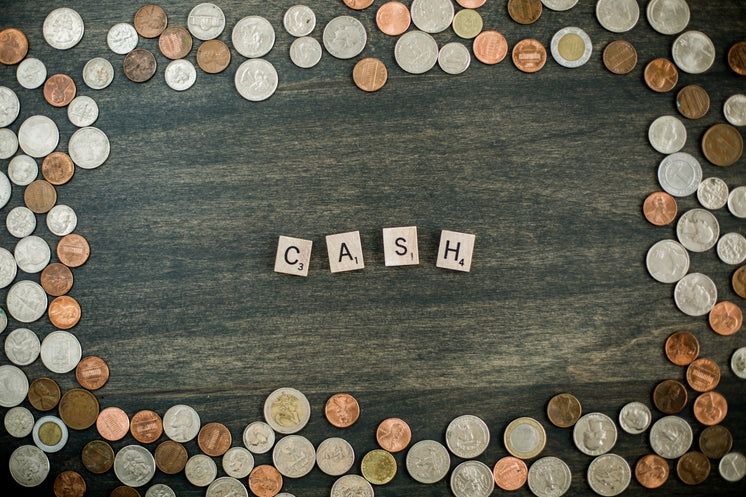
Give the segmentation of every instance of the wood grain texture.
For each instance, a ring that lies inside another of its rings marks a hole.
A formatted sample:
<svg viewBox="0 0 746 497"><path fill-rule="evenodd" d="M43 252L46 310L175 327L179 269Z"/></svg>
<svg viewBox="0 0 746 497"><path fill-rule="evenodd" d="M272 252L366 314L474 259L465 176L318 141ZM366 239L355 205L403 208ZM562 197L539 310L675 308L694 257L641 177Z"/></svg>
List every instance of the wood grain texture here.
<svg viewBox="0 0 746 497"><path fill-rule="evenodd" d="M58 188L59 200L78 212L78 232L90 240L92 259L77 270L71 295L81 303L83 320L73 329L87 354L105 357L111 371L110 383L96 393L102 407L119 406L131 416L145 407L161 414L177 402L194 406L204 422L226 423L238 446L244 426L262 416L263 401L273 389L287 385L305 392L312 405L311 423L302 433L316 445L328 436L343 436L353 444L358 458L375 447L375 428L384 417L399 416L412 426L413 440L442 439L449 420L466 412L484 418L492 432L492 442L481 460L490 465L505 454L501 432L518 416L534 416L548 429L545 454L562 457L573 471L572 495L592 495L584 475L591 460L573 447L571 431L551 427L545 415L546 401L562 390L577 395L585 412L601 411L615 418L624 404L635 399L650 405L653 385L665 378L683 379L684 371L666 361L662 347L668 334L684 328L699 337L702 353L722 367L720 391L730 402L725 425L734 433L734 450L746 451L745 383L729 371L730 354L744 343L744 330L728 338L714 335L703 318L686 317L673 306L673 287L652 281L644 266L645 251L659 239L676 237L674 227L653 227L641 216L644 197L659 188L655 172L662 157L647 144L647 127L658 115L675 114L675 92L656 94L645 87L641 75L647 60L669 56L673 38L655 33L644 20L623 36L604 31L595 19L594 2L581 2L569 12L545 11L537 23L523 27L509 20L504 1L492 0L480 9L486 29L502 31L511 47L522 38L536 38L548 47L553 34L566 25L584 28L595 44L591 62L576 70L565 69L550 59L538 74L521 74L508 59L493 67L473 62L464 75L448 76L437 67L419 77L402 72L392 59L395 40L375 28L375 8L354 13L337 0L314 1L317 40L330 18L345 14L361 19L368 32L368 45L360 57L375 56L385 62L390 76L383 90L369 95L354 86L351 73L356 60L336 60L325 52L318 67L305 71L292 65L287 54L292 38L282 29L282 15L295 1L220 1L228 26L220 38L230 45L230 28L245 15L264 15L276 29L276 46L266 58L276 66L280 81L277 93L261 104L244 101L233 87L233 75L243 59L234 50L230 68L215 76L199 71L195 86L182 94L169 89L162 78L167 60L157 52L157 41L140 39L140 47L154 50L159 66L155 78L143 84L130 83L121 72L122 58L106 48L106 33L115 22L131 22L139 3L75 0L63 4L82 13L87 33L76 48L61 53L45 44L40 28L47 13L62 3L3 2L0 28L19 27L29 36L30 54L46 62L48 74L67 73L100 107L99 126L111 139L111 157L99 170L77 170L71 183ZM726 50L746 34L746 3L735 1L693 2L690 28L707 32L718 50L714 68L702 75L681 74L678 87L696 82L709 91L713 107L703 120L685 122L689 136L684 150L701 159L705 177L718 175L732 187L744 184L744 158L728 169L706 163L698 143L708 126L723 121L722 104L731 94L743 92L744 80L726 67ZM21 443L0 430L0 474L13 495L50 495L54 475L69 468L83 473L91 495L105 495L118 484L113 472L97 477L81 468L80 449L98 435L93 429L72 433L67 447L50 457L53 473L39 489L21 489L7 474L8 455ZM0 83L18 92L22 107L13 131L31 114L48 114L60 126L62 151L74 130L64 111L45 104L39 90L23 90L15 80L15 67L2 67ZM420 266L384 267L382 227L418 226ZM442 229L477 235L471 273L437 269L435 259ZM366 269L330 274L324 236L360 230ZM308 278L273 273L279 234L314 241ZM357 424L345 431L331 427L322 416L325 399L342 390L357 397L363 412ZM602 68L601 50L620 36L636 45L640 61L632 74L617 77ZM688 487L679 481L674 474L664 488L666 495L743 495L746 483L728 484L715 471L702 486ZM399 474L376 495L449 495L447 480L431 486L417 484L404 470L405 453L398 453ZM744 304L729 287L731 271L711 252L692 255L692 269L712 276L721 298ZM117 74L110 88L93 92L82 83L82 65L95 55L110 59ZM315 469L305 478L286 481L285 489L298 497L327 496L334 479ZM631 464L651 450L646 436L620 435L615 451ZM179 496L205 495L180 476L157 474L153 481L171 485ZM162 1L171 25L182 24L196 2ZM29 378L50 375L66 390L76 385L73 375L50 374L39 361L24 369ZM720 209L721 232L744 231L744 223ZM53 331L47 318L28 326L42 337ZM691 399L682 416L694 425L695 439L703 429L693 418ZM15 187L5 212L22 203L22 188ZM36 234L56 244L40 215ZM680 213L699 204L693 196L679 200ZM12 249L17 241L0 229L1 246ZM451 29L435 36L440 45L456 39ZM651 494L633 481L626 495ZM112 444L116 450L135 441L129 437ZM200 451L193 441L187 445L190 456ZM194 63L198 42L188 57ZM272 461L257 455L257 465Z"/></svg>

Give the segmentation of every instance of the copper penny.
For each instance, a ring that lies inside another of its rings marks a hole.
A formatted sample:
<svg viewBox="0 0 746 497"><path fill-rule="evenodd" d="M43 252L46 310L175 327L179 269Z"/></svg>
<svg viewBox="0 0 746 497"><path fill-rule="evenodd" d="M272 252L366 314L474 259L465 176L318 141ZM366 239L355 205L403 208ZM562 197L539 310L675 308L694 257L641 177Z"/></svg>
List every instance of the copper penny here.
<svg viewBox="0 0 746 497"><path fill-rule="evenodd" d="M86 490L86 485L82 476L78 473L74 471L63 471L56 476L53 486L53 491L56 497L84 497Z"/></svg>
<svg viewBox="0 0 746 497"><path fill-rule="evenodd" d="M724 123L712 125L704 134L702 140L702 149L704 154L708 161L717 166L726 167L732 165L739 160L743 152L743 139L740 133L734 126Z"/></svg>
<svg viewBox="0 0 746 497"><path fill-rule="evenodd" d="M699 358L692 362L688 367L686 373L686 378L689 385L692 389L698 392L706 392L715 389L720 382L720 369L714 361L706 358Z"/></svg>
<svg viewBox="0 0 746 497"><path fill-rule="evenodd" d="M667 92L673 89L676 85L678 81L678 72L674 64L669 60L662 58L658 58L648 63L644 71L644 79L648 87L654 91L661 93Z"/></svg>
<svg viewBox="0 0 746 497"><path fill-rule="evenodd" d="M611 72L618 75L622 75L630 73L636 67L638 59L636 50L632 44L624 40L616 40L609 43L605 48L603 52L602 59L605 67Z"/></svg>
<svg viewBox="0 0 746 497"><path fill-rule="evenodd" d="M368 92L373 92L382 88L386 82L387 78L387 72L386 67L383 62L376 58L368 57L357 62L353 69L353 80L357 87Z"/></svg>
<svg viewBox="0 0 746 497"><path fill-rule="evenodd" d="M104 360L95 356L87 356L80 361L77 366L75 372L77 380L82 387L88 390L95 390L100 388L109 380L109 370L108 366Z"/></svg>
<svg viewBox="0 0 746 497"><path fill-rule="evenodd" d="M123 410L117 407L109 407L102 410L97 417L96 426L97 430L103 439L110 441L114 441L121 440L129 432L129 418Z"/></svg>
<svg viewBox="0 0 746 497"><path fill-rule="evenodd" d="M49 211L56 204L57 196L56 189L51 184L44 180L35 180L27 186L24 192L24 201L27 207L36 214L43 214Z"/></svg>
<svg viewBox="0 0 746 497"><path fill-rule="evenodd" d="M346 428L352 425L358 420L360 413L359 405L355 398L348 394L342 393L338 393L329 398L325 405L325 415L330 424L339 428Z"/></svg>
<svg viewBox="0 0 746 497"><path fill-rule="evenodd" d="M55 298L49 305L48 314L51 323L59 329L66 330L75 326L79 321L81 317L81 308L77 301L73 298L66 295Z"/></svg>
<svg viewBox="0 0 746 497"><path fill-rule="evenodd" d="M677 212L677 203L674 197L665 192L660 191L651 193L645 200L643 204L643 212L647 221L656 226L664 226L670 224L675 219Z"/></svg>
<svg viewBox="0 0 746 497"><path fill-rule="evenodd" d="M480 7L485 4L486 0L457 0L457 3L461 6L468 9L475 9Z"/></svg>
<svg viewBox="0 0 746 497"><path fill-rule="evenodd" d="M504 36L500 32L489 30L482 32L474 38L472 46L475 57L482 63L490 65L497 64L505 58L508 50L508 45Z"/></svg>
<svg viewBox="0 0 746 497"><path fill-rule="evenodd" d="M198 49L196 57L198 66L205 72L211 74L216 74L221 72L229 66L231 58L230 50L226 44L219 40L214 39L203 42Z"/></svg>
<svg viewBox="0 0 746 497"><path fill-rule="evenodd" d="M699 447L702 453L709 458L714 459L720 459L731 450L733 443L733 438L731 432L723 426L718 424L718 425L709 426L702 431L699 438Z"/></svg>
<svg viewBox="0 0 746 497"><path fill-rule="evenodd" d="M181 444L171 440L167 440L158 445L154 452L154 456L157 468L162 472L166 474L176 474L184 470L188 458L188 454L186 448Z"/></svg>
<svg viewBox="0 0 746 497"><path fill-rule="evenodd" d="M343 0L344 4L348 7L355 10L361 10L366 8L370 6L373 2L373 0Z"/></svg>
<svg viewBox="0 0 746 497"><path fill-rule="evenodd" d="M154 5L145 5L138 10L134 17L134 27L139 34L145 38L154 38L160 35L165 29L167 25L167 16L165 12L161 7Z"/></svg>
<svg viewBox="0 0 746 497"><path fill-rule="evenodd" d="M692 451L685 454L679 458L676 468L678 475L682 482L688 485L697 485L703 483L709 475L711 470L711 466L708 458L700 452Z"/></svg>
<svg viewBox="0 0 746 497"><path fill-rule="evenodd" d="M409 27L411 20L411 16L408 8L400 2L396 1L389 1L380 6L376 15L376 23L380 31L391 36L397 36L403 34Z"/></svg>
<svg viewBox="0 0 746 497"><path fill-rule="evenodd" d="M67 183L72 179L74 172L74 163L67 153L60 152L53 152L44 158L42 165L42 174L46 180L50 184L58 186Z"/></svg>
<svg viewBox="0 0 746 497"><path fill-rule="evenodd" d="M732 286L735 293L742 298L746 299L746 264L736 269L732 277Z"/></svg>
<svg viewBox="0 0 746 497"><path fill-rule="evenodd" d="M726 301L721 301L716 304L709 313L709 323L711 328L719 335L728 336L736 333L741 328L743 320L743 315L741 309L734 303Z"/></svg>
<svg viewBox="0 0 746 497"><path fill-rule="evenodd" d="M675 414L680 412L685 407L687 400L687 394L686 387L681 383L675 380L664 380L655 387L653 394L653 401L656 408L665 414Z"/></svg>
<svg viewBox="0 0 746 497"><path fill-rule="evenodd" d="M99 411L99 403L95 396L87 390L78 388L67 391L62 397L59 404L59 415L62 420L69 428L77 430L83 430L92 426L96 421Z"/></svg>
<svg viewBox="0 0 746 497"><path fill-rule="evenodd" d="M222 424L213 422L205 425L200 429L198 436L198 445L200 449L205 454L212 457L220 457L231 447L232 439L230 432L227 427Z"/></svg>
<svg viewBox="0 0 746 497"><path fill-rule="evenodd" d="M376 432L376 439L381 448L392 453L398 452L406 448L411 440L411 430L406 422L398 418L388 418L380 423Z"/></svg>
<svg viewBox="0 0 746 497"><path fill-rule="evenodd" d="M132 81L137 83L141 83L147 81L152 78L156 71L156 61L155 57L150 51L140 48L136 48L126 55L123 62L123 71L126 77Z"/></svg>
<svg viewBox="0 0 746 497"><path fill-rule="evenodd" d="M82 450L81 455L82 462L85 468L92 473L97 474L101 474L106 472L113 467L115 456L113 449L108 443L100 440L94 440L87 443Z"/></svg>
<svg viewBox="0 0 746 497"><path fill-rule="evenodd" d="M159 439L163 432L162 418L156 412L149 410L141 410L132 417L130 424L130 430L133 437L139 442L145 444L153 443Z"/></svg>
<svg viewBox="0 0 746 497"><path fill-rule="evenodd" d="M7 65L13 65L19 63L25 57L28 52L28 42L27 38L23 32L14 28L8 28L0 31L0 63Z"/></svg>
<svg viewBox="0 0 746 497"><path fill-rule="evenodd" d="M531 24L537 21L541 15L542 11L542 4L540 0L509 0L507 6L509 16L516 22L524 25Z"/></svg>
<svg viewBox="0 0 746 497"><path fill-rule="evenodd" d="M542 44L538 41L533 39L525 39L518 42L514 47L512 53L512 58L516 67L523 72L532 73L539 71L544 66L547 57L546 50Z"/></svg>
<svg viewBox="0 0 746 497"><path fill-rule="evenodd" d="M665 353L668 359L674 364L680 366L686 366L693 362L699 355L700 346L696 336L689 332L685 331L676 331L667 338L665 345Z"/></svg>
<svg viewBox="0 0 746 497"><path fill-rule="evenodd" d="M43 94L46 101L51 105L55 107L62 107L66 106L75 98L76 92L76 87L71 77L64 74L55 74L47 79L43 88Z"/></svg>
<svg viewBox="0 0 746 497"><path fill-rule="evenodd" d="M113 489L109 495L109 497L141 497L139 492L135 488L127 486L122 485L117 487Z"/></svg>
<svg viewBox="0 0 746 497"><path fill-rule="evenodd" d="M527 482L528 470L526 463L522 460L511 456L507 456L498 460L493 471L493 476L496 484L502 489L507 491L511 491L519 489Z"/></svg>
<svg viewBox="0 0 746 497"><path fill-rule="evenodd" d="M691 84L682 88L678 93L676 99L676 107L681 115L689 119L700 119L706 115L710 108L710 100L709 95L705 89L698 85Z"/></svg>
<svg viewBox="0 0 746 497"><path fill-rule="evenodd" d="M191 51L193 41L191 35L187 29L181 26L170 26L164 30L159 37L159 49L164 56L170 59L180 59L186 57Z"/></svg>
<svg viewBox="0 0 746 497"><path fill-rule="evenodd" d="M547 406L547 415L551 423L560 428L567 428L573 426L578 420L582 413L581 405L578 399L570 393L560 393L551 398Z"/></svg>
<svg viewBox="0 0 746 497"><path fill-rule="evenodd" d="M40 277L40 283L47 294L55 297L64 295L69 292L73 285L73 276L71 270L63 264L59 263L51 263L42 270Z"/></svg>
<svg viewBox="0 0 746 497"><path fill-rule="evenodd" d="M90 255L90 248L86 239L80 235L73 233L60 238L57 247L57 255L59 260L68 267L79 267L87 261Z"/></svg>
<svg viewBox="0 0 746 497"><path fill-rule="evenodd" d="M29 386L28 395L29 402L37 411L49 411L58 405L61 397L61 393L59 385L52 379L43 377L35 379Z"/></svg>
<svg viewBox="0 0 746 497"><path fill-rule="evenodd" d="M258 497L273 497L281 490L283 482L281 474L273 466L267 465L261 465L254 468L251 472L248 478L249 490Z"/></svg>
<svg viewBox="0 0 746 497"><path fill-rule="evenodd" d="M701 394L696 398L693 407L694 415L697 420L704 425L709 426L720 424L727 414L727 402L724 396L717 392L713 391L709 391Z"/></svg>
<svg viewBox="0 0 746 497"><path fill-rule="evenodd" d="M746 41L741 41L736 43L729 49L727 57L728 64L733 71L742 76L746 75Z"/></svg>
<svg viewBox="0 0 746 497"><path fill-rule="evenodd" d="M650 489L658 488L666 482L669 475L669 467L667 461L663 458L655 454L648 454L639 459L635 467L635 476L638 482L644 487Z"/></svg>

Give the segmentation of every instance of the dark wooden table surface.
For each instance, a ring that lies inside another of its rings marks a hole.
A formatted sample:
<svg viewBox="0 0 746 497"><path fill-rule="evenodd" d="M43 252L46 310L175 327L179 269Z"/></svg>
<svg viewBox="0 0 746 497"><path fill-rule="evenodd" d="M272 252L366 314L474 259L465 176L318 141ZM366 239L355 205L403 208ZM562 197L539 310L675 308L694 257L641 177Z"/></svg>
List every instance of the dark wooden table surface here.
<svg viewBox="0 0 746 497"><path fill-rule="evenodd" d="M547 401L564 390L580 398L584 412L600 411L616 419L623 404L637 399L652 407L651 389L664 378L684 380L684 370L665 360L663 342L673 330L690 330L700 339L702 355L718 362L723 376L718 389L730 403L724 425L734 434L734 450L746 452L746 384L730 371L730 354L746 342L743 330L729 338L714 334L703 317L686 317L673 304L673 286L654 282L643 265L647 249L658 240L675 237L675 226L654 227L642 218L642 199L659 188L656 173L661 156L647 143L647 125L660 115L676 114L675 92L656 94L643 84L643 67L655 57L669 57L674 37L655 33L642 15L635 29L619 36L602 29L595 17L595 1L583 0L569 12L544 11L538 22L522 27L508 18L505 0L490 0L480 9L486 29L502 31L511 47L522 38L535 38L548 48L552 35L564 26L580 26L595 45L590 62L578 69L561 68L551 57L537 74L519 73L509 58L492 67L475 60L463 75L449 76L436 67L421 76L399 70L392 55L396 39L380 33L374 22L380 0L364 11L351 11L339 0L311 2L317 18L316 39L329 19L346 13L363 21L369 42L359 58L339 61L325 52L318 66L305 70L293 66L287 53L292 39L282 28L282 15L296 1L218 1L228 20L220 39L230 44L231 27L246 14L266 16L276 31L275 47L266 57L279 72L279 89L269 100L254 104L239 97L232 80L243 57L233 50L230 68L216 76L199 71L195 86L180 94L164 83L165 60L153 39L138 44L157 53L158 73L145 84L133 84L122 75L122 59L106 47L106 31L117 22L130 22L141 3L114 1L29 2L4 0L0 12L0 28L18 27L29 37L30 53L45 62L49 74L66 73L100 106L99 126L111 140L111 156L100 169L77 170L71 183L58 188L59 200L78 212L78 232L90 240L92 259L77 270L71 295L80 302L84 317L73 330L86 354L106 359L112 378L96 394L102 407L119 406L130 415L145 407L161 414L177 402L194 406L203 421L226 423L239 446L244 426L261 417L265 396L282 385L297 388L309 396L312 420L301 433L315 444L330 436L343 436L353 445L358 458L375 447L375 428L385 417L401 417L411 425L414 440L444 440L445 426L456 416L470 412L485 419L493 438L480 460L491 466L507 453L502 441L504 428L514 417L533 416L545 426L549 440L542 454L562 457L573 471L572 495L592 495L585 476L591 459L574 448L571 430L552 427L546 416ZM701 160L705 177L720 176L731 188L745 184L744 158L730 168L716 168L703 158L699 141L709 125L724 121L722 106L728 96L745 91L745 81L726 66L727 48L746 37L746 2L734 1L691 2L690 29L705 31L717 46L714 66L701 76L681 73L677 89L694 82L709 91L712 107L704 119L685 122L689 137L684 150ZM88 495L106 496L118 483L112 471L99 476L86 472L79 459L82 446L99 435L94 428L74 432L63 451L50 455L51 473L42 486L25 490L9 478L9 453L32 438L16 440L0 429L0 469L5 495L51 495L54 476L64 470L79 470L88 484ZM60 52L45 44L41 28L46 14L60 5L75 8L85 20L85 36L76 48ZM45 103L40 90L25 90L16 82L15 67L2 66L0 82L18 93L22 109L11 130L35 113L52 117L61 129L60 151L74 131L64 112ZM412 225L419 227L420 266L384 267L381 228ZM362 271L330 274L324 235L360 230L366 266ZM470 274L434 267L442 229L476 234L476 249ZM308 279L272 272L279 235L310 239L314 243ZM670 461L672 475L657 495L744 495L746 482L726 483L716 469L702 486L688 487L675 476L675 461ZM406 473L404 452L395 455L400 469L391 484L374 488L378 496L449 495L448 479L426 487ZM323 418L323 403L337 391L354 394L363 409L360 420L346 431L334 428ZM692 255L692 270L707 273L716 282L720 298L745 306L729 285L733 271L711 251ZM352 83L352 66L363 56L379 57L388 67L389 80L381 91L367 95ZM640 62L630 75L614 76L602 66L601 51L618 37L634 43ZM96 92L83 84L82 67L92 56L106 57L116 69L112 86ZM315 469L301 480L286 479L284 489L299 497L327 496L334 479ZM632 436L620 431L615 451L632 465L651 450L647 434ZM38 361L23 369L30 379L49 375L65 390L78 386L73 374L52 374ZM167 483L181 496L204 495L181 475L168 476L158 472L151 483ZM188 12L197 2L161 1L172 25L185 24ZM723 232L744 230L744 223L722 208L715 213ZM42 338L54 329L46 317L28 326ZM692 423L696 440L703 428L692 416L692 390L683 417ZM23 189L16 186L4 213L23 203ZM35 233L57 245L40 215ZM699 205L692 195L679 200L679 213ZM458 39L451 29L434 36L440 45ZM17 241L3 228L0 243L11 251ZM633 480L626 495L653 495ZM112 445L115 450L135 442L129 435ZM189 455L200 453L196 442L189 442ZM272 462L267 454L256 456L257 464ZM187 58L194 62L198 41ZM8 330L23 326L10 319ZM20 272L17 279L39 279ZM514 495L531 495L526 486Z"/></svg>

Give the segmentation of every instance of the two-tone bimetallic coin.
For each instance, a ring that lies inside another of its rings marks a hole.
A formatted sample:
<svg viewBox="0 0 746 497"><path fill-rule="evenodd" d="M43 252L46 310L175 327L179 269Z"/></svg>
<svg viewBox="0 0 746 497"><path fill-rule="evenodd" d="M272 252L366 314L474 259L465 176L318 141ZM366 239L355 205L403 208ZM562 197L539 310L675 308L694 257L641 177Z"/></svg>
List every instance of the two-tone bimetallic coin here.
<svg viewBox="0 0 746 497"><path fill-rule="evenodd" d="M504 434L504 443L507 450L511 455L521 459L530 459L537 456L544 448L546 444L546 432L542 425L534 419L529 417L521 417L510 422L506 428Z"/></svg>
<svg viewBox="0 0 746 497"><path fill-rule="evenodd" d="M305 395L293 388L284 387L276 390L271 393L266 400L264 406L264 416L266 421L273 430L282 434L291 434L299 431L306 426L310 417L310 405Z"/></svg>
<svg viewBox="0 0 746 497"><path fill-rule="evenodd" d="M66 425L58 417L52 416L42 416L34 425L32 435L34 442L39 448L48 453L52 453L60 451L66 444L68 440L68 430Z"/></svg>
<svg viewBox="0 0 746 497"><path fill-rule="evenodd" d="M588 62L591 56L593 48L590 38L584 30L576 27L565 27L557 32L553 37L550 44L550 50L555 61L562 66L570 68L576 68L581 66Z"/></svg>

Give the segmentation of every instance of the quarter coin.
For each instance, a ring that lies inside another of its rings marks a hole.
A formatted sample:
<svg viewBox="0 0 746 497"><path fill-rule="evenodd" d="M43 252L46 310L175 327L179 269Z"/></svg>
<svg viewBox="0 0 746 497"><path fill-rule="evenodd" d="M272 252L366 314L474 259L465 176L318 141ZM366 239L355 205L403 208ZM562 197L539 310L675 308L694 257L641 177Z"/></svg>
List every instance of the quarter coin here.
<svg viewBox="0 0 746 497"><path fill-rule="evenodd" d="M360 54L363 50L367 41L367 34L365 29L361 22L354 18L349 16L340 16L332 19L325 27L322 36L324 46L329 53L333 56L340 59L350 59Z"/></svg>
<svg viewBox="0 0 746 497"><path fill-rule="evenodd" d="M316 461L316 452L311 442L303 436L295 435L289 435L280 439L274 447L272 457L275 468L284 476L290 478L301 478L310 472L313 468Z"/></svg>
<svg viewBox="0 0 746 497"><path fill-rule="evenodd" d="M651 145L655 150L663 154L672 154L681 150L685 146L687 135L686 129L681 121L673 116L660 116L651 123L648 130L648 138Z"/></svg>
<svg viewBox="0 0 746 497"><path fill-rule="evenodd" d="M679 241L684 247L693 252L705 252L716 245L719 235L719 224L715 216L707 210L695 208L688 211L681 215L677 224L677 237Z"/></svg>
<svg viewBox="0 0 746 497"><path fill-rule="evenodd" d="M36 115L28 118L22 123L18 131L18 142L21 149L28 155L36 158L45 157L54 151L58 144L59 140L59 131L55 123L50 118L40 115Z"/></svg>
<svg viewBox="0 0 746 497"><path fill-rule="evenodd" d="M339 476L344 474L352 468L355 458L354 451L351 445L345 439L334 437L323 440L316 450L316 463L321 471L332 476Z"/></svg>
<svg viewBox="0 0 746 497"><path fill-rule="evenodd" d="M23 438L31 434L34 423L34 418L32 413L24 407L17 406L12 408L7 411L4 417L4 426L9 435L13 436L15 438Z"/></svg>
<svg viewBox="0 0 746 497"><path fill-rule="evenodd" d="M395 45L394 54L396 61L400 68L409 73L414 74L421 74L426 72L432 68L437 61L438 55L438 48L437 43L433 37L427 33L422 31L409 31L400 37Z"/></svg>
<svg viewBox="0 0 746 497"><path fill-rule="evenodd" d="M677 34L685 29L689 22L690 16L690 12L686 0L652 0L648 3L647 10L647 19L653 29L662 34L667 35Z"/></svg>
<svg viewBox="0 0 746 497"><path fill-rule="evenodd" d="M331 488L330 497L344 497L349 495L353 495L361 497L374 497L374 492L370 483L364 478L358 475L349 474L341 477L335 481Z"/></svg>
<svg viewBox="0 0 746 497"><path fill-rule="evenodd" d="M249 58L258 58L267 54L273 47L275 40L275 32L271 24L264 17L258 16L247 16L238 21L235 25L232 32L232 40L234 48L243 56Z"/></svg>
<svg viewBox="0 0 746 497"><path fill-rule="evenodd" d="M629 485L631 480L631 469L625 459L615 454L604 454L595 458L591 463L587 471L587 477L589 485L593 491L599 495L608 497L618 495L625 491Z"/></svg>
<svg viewBox="0 0 746 497"><path fill-rule="evenodd" d="M487 497L493 492L495 484L493 474L489 467L479 461L472 460L463 462L456 467L451 474L450 483L451 490L455 497Z"/></svg>
<svg viewBox="0 0 746 497"><path fill-rule="evenodd" d="M208 487L206 491L206 497L232 496L235 497L248 497L248 491L242 482L233 477L221 477L214 480Z"/></svg>
<svg viewBox="0 0 746 497"><path fill-rule="evenodd" d="M241 64L237 70L235 75L234 82L238 93L244 98L251 101L261 101L267 99L276 91L278 84L278 78L277 73L273 65L269 62L263 59L249 59Z"/></svg>
<svg viewBox="0 0 746 497"><path fill-rule="evenodd" d="M24 238L19 241L15 248L14 255L18 268L27 273L37 273L44 269L49 262L51 255L51 251L45 240L37 236L32 235Z"/></svg>
<svg viewBox="0 0 746 497"><path fill-rule="evenodd" d="M451 25L454 15L454 8L451 0L413 0L410 7L412 21L417 28L427 33L435 34L444 31Z"/></svg>
<svg viewBox="0 0 746 497"><path fill-rule="evenodd" d="M687 31L678 36L674 42L672 48L672 55L675 63L682 71L692 74L700 74L708 70L714 62L715 56L715 48L711 39L705 34L699 31Z"/></svg>
<svg viewBox="0 0 746 497"><path fill-rule="evenodd" d="M430 440L421 440L413 445L409 450L406 457L406 468L411 477L420 483L429 484L435 483L443 479L447 474L450 467L450 457L448 451L443 445L436 441Z"/></svg>
<svg viewBox="0 0 746 497"><path fill-rule="evenodd" d="M639 19L639 7L636 0L599 0L596 4L596 16L600 24L609 31L616 33L621 33L631 30L637 23Z"/></svg>
<svg viewBox="0 0 746 497"><path fill-rule="evenodd" d="M11 453L8 464L10 473L13 479L20 485L24 487L35 487L41 485L48 476L50 469L49 460L42 450L35 446L31 445L23 445L17 448Z"/></svg>
<svg viewBox="0 0 746 497"><path fill-rule="evenodd" d="M3 288L11 284L17 275L17 265L14 256L7 249L0 247L0 287ZM20 304L17 308L22 311ZM7 317L5 323L7 327Z"/></svg>
<svg viewBox="0 0 746 497"><path fill-rule="evenodd" d="M47 306L47 297L42 287L36 282L28 280L22 280L15 283L8 291L6 298L7 309L9 314L18 321L24 323L29 323L38 320L45 313Z"/></svg>
<svg viewBox="0 0 746 497"><path fill-rule="evenodd" d="M18 366L26 366L32 363L38 358L40 351L40 343L38 338L34 332L25 328L17 328L8 334L5 340L5 354L9 361ZM32 387L36 381L42 381L41 385L37 384L37 388L43 391L45 383L48 385L47 379L39 378L32 383ZM30 398L29 402L33 405ZM30 386L30 392L33 390Z"/></svg>
<svg viewBox="0 0 746 497"><path fill-rule="evenodd" d="M652 246L648 251L646 258L646 266L650 275L656 280L662 283L674 283L678 281L686 275L690 266L690 261L688 252L681 244L673 240L661 240Z"/></svg>
<svg viewBox="0 0 746 497"><path fill-rule="evenodd" d="M586 414L581 417L575 425L573 431L573 439L576 446L580 451L587 455L596 456L606 453L612 449L616 443L617 437L617 430L613 420L603 413L596 412Z"/></svg>
<svg viewBox="0 0 746 497"><path fill-rule="evenodd" d="M301 68L309 68L314 66L320 61L322 54L321 44L314 38L307 36L294 39L290 47L289 54L292 62L297 66Z"/></svg>
<svg viewBox="0 0 746 497"><path fill-rule="evenodd" d="M93 169L102 165L108 157L110 152L110 144L107 135L99 129L94 127L85 127L77 130L70 138L68 144L68 152L70 157L76 165L84 169Z"/></svg>
<svg viewBox="0 0 746 497"><path fill-rule="evenodd" d="M487 448L489 444L490 436L489 430L485 422L480 418L473 415L462 415L452 420L447 427L445 436L447 445L450 451L458 457L465 459L470 459L475 458L482 454Z"/></svg>
<svg viewBox="0 0 746 497"><path fill-rule="evenodd" d="M136 488L147 484L154 476L156 467L153 455L144 447L137 445L128 445L119 450L115 456L114 467L114 471L117 478L125 485Z"/></svg>
<svg viewBox="0 0 746 497"><path fill-rule="evenodd" d="M6 386L0 392L0 406L5 407L14 407L21 403L27 396L29 388L28 380L24 372L16 366L7 365L0 365L0 383Z"/></svg>
<svg viewBox="0 0 746 497"><path fill-rule="evenodd" d="M541 0L543 5L548 8L555 11L565 11L569 10L575 6L578 2L578 0ZM480 1L485 2L482 0L478 0Z"/></svg>
<svg viewBox="0 0 746 497"><path fill-rule="evenodd" d="M18 139L13 131L7 128L2 128L0 131L0 159L7 159L13 156L16 152L18 148L19 144Z"/></svg>
<svg viewBox="0 0 746 497"><path fill-rule="evenodd" d="M256 454L266 453L273 447L275 440L275 432L268 424L261 421L255 421L248 425L244 430L242 438L245 447L252 452Z"/></svg>
<svg viewBox="0 0 746 497"><path fill-rule="evenodd" d="M64 50L74 47L82 39L84 32L84 24L82 19L78 12L69 8L58 8L49 13L45 19L42 28L43 37L47 43L55 49Z"/></svg>
<svg viewBox="0 0 746 497"><path fill-rule="evenodd" d="M15 92L9 88L4 86L0 86L0 128L5 127L13 123L17 117L20 111L20 102Z"/></svg>
<svg viewBox="0 0 746 497"><path fill-rule="evenodd" d="M697 191L697 198L702 206L710 210L716 210L724 207L727 203L728 195L729 193L727 185L722 179L715 177L711 177L703 180L700 184Z"/></svg>
<svg viewBox="0 0 746 497"><path fill-rule="evenodd" d="M717 300L717 289L713 281L707 276L701 273L690 273L677 282L674 292L674 300L678 308L685 314L692 316L700 316L709 313Z"/></svg>
<svg viewBox="0 0 746 497"><path fill-rule="evenodd" d="M666 416L656 421L652 426L650 433L650 444L653 450L660 456L666 459L676 459L686 453L689 449L693 440L692 430L689 424L682 418L675 416Z"/></svg>
<svg viewBox="0 0 746 497"><path fill-rule="evenodd" d="M528 476L528 485L532 493L538 497L559 497L565 494L571 485L572 476L569 468L565 462L558 458L549 456L550 457L544 457L534 462L529 469Z"/></svg>

